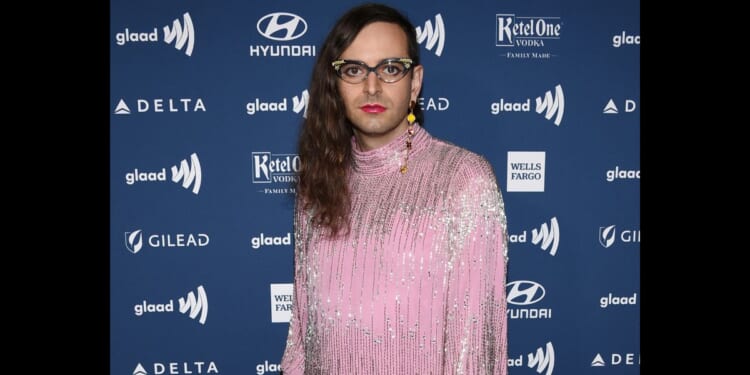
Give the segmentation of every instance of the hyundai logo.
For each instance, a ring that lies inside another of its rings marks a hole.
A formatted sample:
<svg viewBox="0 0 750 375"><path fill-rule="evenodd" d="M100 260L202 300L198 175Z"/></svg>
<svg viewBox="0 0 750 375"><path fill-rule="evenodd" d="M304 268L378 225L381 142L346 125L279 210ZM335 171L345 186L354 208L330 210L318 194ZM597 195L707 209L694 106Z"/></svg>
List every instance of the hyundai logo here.
<svg viewBox="0 0 750 375"><path fill-rule="evenodd" d="M546 293L544 287L540 284L532 281L524 280L518 280L507 284L507 287L511 288L507 293L507 302L514 305L530 305L542 300Z"/></svg>
<svg viewBox="0 0 750 375"><path fill-rule="evenodd" d="M298 38L305 34L307 30L307 24L305 20L299 16L291 13L283 12L269 13L258 20L257 29L260 34L269 39L280 41L290 41Z"/></svg>

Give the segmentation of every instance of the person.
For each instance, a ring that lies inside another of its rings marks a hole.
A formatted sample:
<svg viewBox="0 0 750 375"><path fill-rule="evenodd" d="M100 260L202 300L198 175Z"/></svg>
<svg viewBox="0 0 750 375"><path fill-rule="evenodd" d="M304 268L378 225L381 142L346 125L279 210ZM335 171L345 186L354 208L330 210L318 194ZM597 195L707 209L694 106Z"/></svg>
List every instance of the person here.
<svg viewBox="0 0 750 375"><path fill-rule="evenodd" d="M287 341L280 367L285 375L304 374L507 374L507 330L505 280L507 265L507 234L504 204L493 170L484 157L431 136L422 125L424 116L416 104L425 72L420 60L415 28L398 10L379 4L363 4L346 12L327 35L313 69L307 115L300 133L298 146L301 160L294 217L295 255L293 305Z"/></svg>

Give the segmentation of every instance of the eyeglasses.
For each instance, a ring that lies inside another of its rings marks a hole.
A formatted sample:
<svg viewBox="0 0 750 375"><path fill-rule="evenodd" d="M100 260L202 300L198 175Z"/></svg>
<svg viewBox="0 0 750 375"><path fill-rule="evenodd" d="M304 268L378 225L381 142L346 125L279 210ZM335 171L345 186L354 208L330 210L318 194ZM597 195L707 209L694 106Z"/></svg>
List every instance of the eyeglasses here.
<svg viewBox="0 0 750 375"><path fill-rule="evenodd" d="M346 82L354 84L360 83L366 80L370 72L374 72L379 79L386 83L395 83L403 78L413 65L413 60L408 58L389 58L383 60L374 67L371 67L361 61L355 60L337 60L331 63L337 76Z"/></svg>

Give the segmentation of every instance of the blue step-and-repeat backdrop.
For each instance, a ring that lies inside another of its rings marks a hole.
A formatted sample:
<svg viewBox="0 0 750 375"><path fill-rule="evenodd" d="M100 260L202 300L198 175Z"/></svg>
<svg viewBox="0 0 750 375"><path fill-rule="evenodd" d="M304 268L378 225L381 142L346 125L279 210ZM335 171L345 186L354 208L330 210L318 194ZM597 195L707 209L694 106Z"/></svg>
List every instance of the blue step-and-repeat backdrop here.
<svg viewBox="0 0 750 375"><path fill-rule="evenodd" d="M293 274L292 214L295 182L300 161L296 153L297 134L306 113L311 69L323 40L337 18L358 1L283 1L111 0L110 179L111 375L208 374L238 375L277 374L288 330ZM510 243L508 276L509 372L514 375L552 374L638 374L640 370L640 1L422 1L384 2L403 11L417 27L425 78L420 104L425 112L425 128L435 136L484 155L494 167L505 201Z"/></svg>

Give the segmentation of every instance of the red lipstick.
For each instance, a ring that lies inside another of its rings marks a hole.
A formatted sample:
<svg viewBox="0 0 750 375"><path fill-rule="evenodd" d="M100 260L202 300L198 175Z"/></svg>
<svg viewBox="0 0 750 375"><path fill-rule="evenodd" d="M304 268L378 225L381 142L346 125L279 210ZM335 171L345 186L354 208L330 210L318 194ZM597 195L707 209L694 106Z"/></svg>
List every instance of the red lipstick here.
<svg viewBox="0 0 750 375"><path fill-rule="evenodd" d="M362 111L369 113L381 113L383 112L387 109L381 105L377 104L367 104L360 107Z"/></svg>

